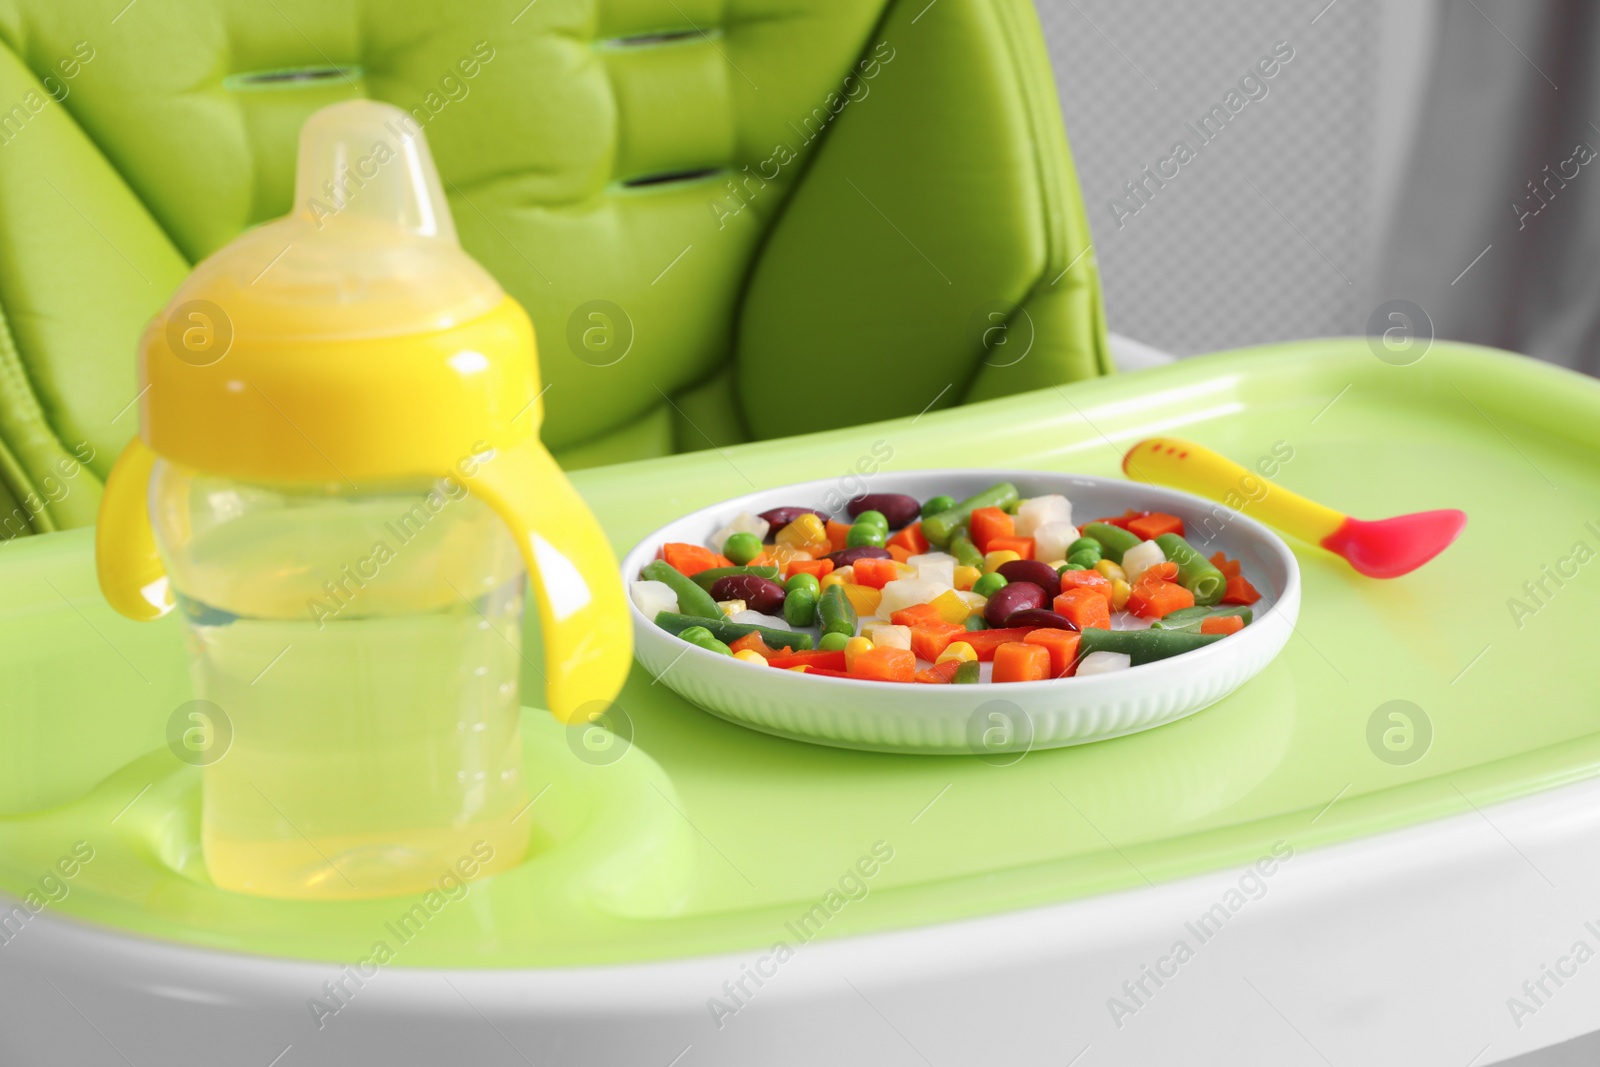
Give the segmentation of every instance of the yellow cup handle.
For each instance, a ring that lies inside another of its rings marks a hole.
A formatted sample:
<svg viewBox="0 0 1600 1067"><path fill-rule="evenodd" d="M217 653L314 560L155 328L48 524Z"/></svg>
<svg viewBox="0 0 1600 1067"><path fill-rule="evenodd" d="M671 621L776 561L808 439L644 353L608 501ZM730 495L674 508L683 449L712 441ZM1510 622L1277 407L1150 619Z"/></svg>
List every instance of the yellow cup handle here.
<svg viewBox="0 0 1600 1067"><path fill-rule="evenodd" d="M163 616L175 606L168 578L157 550L148 512L148 488L155 455L138 436L130 441L113 466L102 493L95 533L96 574L102 593L116 611L136 621L149 621Z"/></svg>
<svg viewBox="0 0 1600 1067"><path fill-rule="evenodd" d="M557 719L565 723L592 719L602 706L585 707L595 701L608 702L618 694L631 668L633 653L631 626L619 567L599 524L543 445L531 435L519 444L498 452L465 477L469 490L491 507L514 532L538 601L546 658L546 703Z"/></svg>

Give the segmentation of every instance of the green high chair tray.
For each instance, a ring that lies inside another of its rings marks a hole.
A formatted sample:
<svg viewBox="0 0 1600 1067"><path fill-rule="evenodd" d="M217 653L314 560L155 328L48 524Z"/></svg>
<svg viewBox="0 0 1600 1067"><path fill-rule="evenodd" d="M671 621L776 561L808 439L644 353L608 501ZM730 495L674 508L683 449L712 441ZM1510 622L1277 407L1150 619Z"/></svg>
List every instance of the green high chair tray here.
<svg viewBox="0 0 1600 1067"><path fill-rule="evenodd" d="M1600 657L1593 655L1593 593L1581 589L1600 534L1600 384L1525 359L1441 342L1411 367L1387 366L1360 340L1308 342L1203 358L1164 368L874 425L580 472L574 479L621 552L667 519L756 487L882 469L964 465L1036 468L1115 476L1124 447L1150 433L1180 433L1247 463L1277 455L1277 481L1363 517L1459 506L1472 520L1458 543L1420 572L1389 582L1366 580L1323 551L1295 544L1305 582L1302 617L1286 651L1249 685L1197 716L1145 733L1077 748L1033 752L1015 764L844 751L767 737L697 710L637 668L621 698L633 735L616 760L576 746L541 712L529 712L529 782L551 786L533 810L545 847L521 872L472 885L468 905L442 907L396 962L407 968L553 968L652 961L767 947L800 915L859 882L871 891L815 921L819 939L940 924L1098 895L1248 863L1287 837L1302 851L1417 824L1581 780L1600 769ZM324 961L360 960L407 901L298 903L234 896L210 888L196 854L196 771L174 760L163 743L170 714L190 695L176 622L141 627L114 615L95 591L88 530L13 542L0 557L0 662L10 683L0 715L0 890L23 899L79 840L93 846L51 914L151 938L233 952ZM1410 730L1398 745L1372 730L1376 712L1404 700Z"/></svg>

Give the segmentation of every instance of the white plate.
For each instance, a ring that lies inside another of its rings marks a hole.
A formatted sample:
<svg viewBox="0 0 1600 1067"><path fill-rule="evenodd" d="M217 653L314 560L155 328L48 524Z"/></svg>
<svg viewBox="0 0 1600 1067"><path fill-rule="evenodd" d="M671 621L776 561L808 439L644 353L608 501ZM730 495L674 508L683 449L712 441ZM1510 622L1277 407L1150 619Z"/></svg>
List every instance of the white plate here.
<svg viewBox="0 0 1600 1067"><path fill-rule="evenodd" d="M1070 499L1076 523L1132 509L1162 511L1184 519L1194 546L1208 556L1219 548L1242 563L1243 572L1262 594L1251 625L1219 642L1172 658L1098 676L976 686L901 684L821 677L752 665L687 644L660 628L632 605L637 658L656 678L688 700L721 717L777 736L841 747L885 752L972 754L997 762L1012 762L1027 750L1087 743L1149 729L1195 713L1226 696L1266 666L1286 644L1298 614L1302 590L1296 558L1280 538L1256 521L1187 493L1139 483L1049 472L990 470L927 470L874 476L867 492L902 492L923 500L943 493L961 500L1003 480L1014 484L1023 498L1058 493ZM665 542L706 544L711 534L741 512L756 514L785 504L827 509L842 496L836 480L822 480L753 493L692 513L647 535L622 561L623 578L630 584ZM1209 543L1196 535L1208 518L1219 533Z"/></svg>

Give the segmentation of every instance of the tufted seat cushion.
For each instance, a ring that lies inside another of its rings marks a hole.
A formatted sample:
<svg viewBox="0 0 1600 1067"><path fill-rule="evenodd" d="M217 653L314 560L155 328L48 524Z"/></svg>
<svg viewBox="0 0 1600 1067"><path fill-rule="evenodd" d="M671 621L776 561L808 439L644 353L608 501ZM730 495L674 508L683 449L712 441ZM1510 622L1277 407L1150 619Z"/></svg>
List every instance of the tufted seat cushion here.
<svg viewBox="0 0 1600 1067"><path fill-rule="evenodd" d="M137 424L134 341L192 264L246 228L290 209L297 129L315 108L364 95L408 108L431 142L463 243L529 311L539 331L548 445L571 467L829 428L1073 380L1108 370L1095 266L1037 23L1028 0L111 0L12 0L0 9L0 506L5 535L92 523L100 479Z"/></svg>

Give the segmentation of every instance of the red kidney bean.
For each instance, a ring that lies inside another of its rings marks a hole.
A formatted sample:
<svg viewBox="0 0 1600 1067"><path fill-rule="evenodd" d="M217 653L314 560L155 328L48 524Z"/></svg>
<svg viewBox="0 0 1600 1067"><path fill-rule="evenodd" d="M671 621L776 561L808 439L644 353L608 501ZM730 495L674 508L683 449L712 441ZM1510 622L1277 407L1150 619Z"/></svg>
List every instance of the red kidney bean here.
<svg viewBox="0 0 1600 1067"><path fill-rule="evenodd" d="M713 583L710 592L713 599L717 601L744 600L749 609L765 614L775 615L781 612L785 597L785 588L770 580L756 575L746 575L724 576Z"/></svg>
<svg viewBox="0 0 1600 1067"><path fill-rule="evenodd" d="M783 506L760 513L758 517L769 523L771 528L770 532L775 534L778 530L792 522L803 514L815 514L825 522L830 520L830 515L818 509L796 506Z"/></svg>
<svg viewBox="0 0 1600 1067"><path fill-rule="evenodd" d="M1004 625L1008 628L1015 627L1026 627L1045 628L1075 631L1080 629L1066 617L1048 609L1036 608L1016 611L1006 618Z"/></svg>
<svg viewBox="0 0 1600 1067"><path fill-rule="evenodd" d="M1027 582L1036 585L1043 589L1047 596L1053 598L1061 592L1060 578L1056 571L1046 563L1035 560L1013 560L1002 565L997 571L1010 583Z"/></svg>
<svg viewBox="0 0 1600 1067"><path fill-rule="evenodd" d="M902 528L917 520L920 515L921 505L915 498L905 494L878 493L864 495L850 500L846 506L852 520L865 510L876 510L883 514L891 530Z"/></svg>
<svg viewBox="0 0 1600 1067"><path fill-rule="evenodd" d="M886 549L873 546L861 546L843 550L829 554L826 558L832 560L837 568L851 565L858 560L867 558L880 559L892 559L892 554Z"/></svg>
<svg viewBox="0 0 1600 1067"><path fill-rule="evenodd" d="M984 617L991 626L998 628L1007 625L1007 620L1015 613L1026 610L1042 608L1046 601L1045 590L1030 582L1019 582L1004 586L988 599L984 609Z"/></svg>

